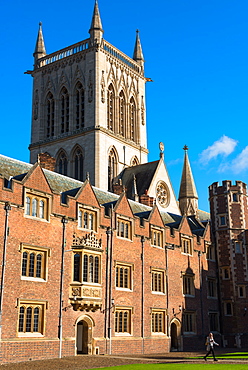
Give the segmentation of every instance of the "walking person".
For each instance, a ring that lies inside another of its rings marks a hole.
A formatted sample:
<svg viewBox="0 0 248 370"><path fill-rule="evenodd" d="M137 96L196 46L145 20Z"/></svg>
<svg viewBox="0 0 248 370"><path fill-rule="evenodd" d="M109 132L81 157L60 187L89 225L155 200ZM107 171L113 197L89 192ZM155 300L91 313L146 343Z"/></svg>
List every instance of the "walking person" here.
<svg viewBox="0 0 248 370"><path fill-rule="evenodd" d="M207 357L211 352L212 354L212 355L214 359L214 361L218 361L215 356L214 349L214 345L220 346L219 345L219 344L214 341L213 333L210 332L209 335L206 340L207 352L205 356L204 355L204 360L207 361Z"/></svg>

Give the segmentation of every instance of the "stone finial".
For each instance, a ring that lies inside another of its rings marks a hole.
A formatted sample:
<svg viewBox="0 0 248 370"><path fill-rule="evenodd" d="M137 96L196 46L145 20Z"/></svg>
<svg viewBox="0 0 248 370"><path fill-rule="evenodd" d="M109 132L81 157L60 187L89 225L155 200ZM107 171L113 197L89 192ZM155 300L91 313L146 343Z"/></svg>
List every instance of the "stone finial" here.
<svg viewBox="0 0 248 370"><path fill-rule="evenodd" d="M34 60L34 67L36 68L38 67L37 63L38 59L39 59L45 56L46 54L45 44L44 41L42 29L42 22L39 22L39 27L37 39L34 54L33 52Z"/></svg>

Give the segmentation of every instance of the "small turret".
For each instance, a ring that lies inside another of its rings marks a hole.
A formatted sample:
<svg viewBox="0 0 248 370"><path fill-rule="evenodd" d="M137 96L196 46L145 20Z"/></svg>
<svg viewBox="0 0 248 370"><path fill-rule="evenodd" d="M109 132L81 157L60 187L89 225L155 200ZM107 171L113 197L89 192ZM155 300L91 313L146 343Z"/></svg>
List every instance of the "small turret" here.
<svg viewBox="0 0 248 370"><path fill-rule="evenodd" d="M36 43L35 50L33 54L34 58L34 67L36 68L38 67L37 63L38 59L39 59L45 56L46 55L46 51L43 37L42 28L42 24L40 21L39 25L39 29Z"/></svg>
<svg viewBox="0 0 248 370"><path fill-rule="evenodd" d="M139 34L139 30L137 30L136 33L136 40L134 49L133 58L137 63L141 65L143 72L144 70L144 59L141 44Z"/></svg>
<svg viewBox="0 0 248 370"><path fill-rule="evenodd" d="M93 45L100 44L103 36L104 30L103 32L102 25L99 10L98 4L97 0L95 0L95 4L92 19L91 26L89 32L90 33L91 45Z"/></svg>
<svg viewBox="0 0 248 370"><path fill-rule="evenodd" d="M181 180L179 196L179 205L182 215L191 216L197 216L198 214L198 196L194 180L192 173L191 168L188 157L188 148L185 144L184 149L185 153L183 170Z"/></svg>

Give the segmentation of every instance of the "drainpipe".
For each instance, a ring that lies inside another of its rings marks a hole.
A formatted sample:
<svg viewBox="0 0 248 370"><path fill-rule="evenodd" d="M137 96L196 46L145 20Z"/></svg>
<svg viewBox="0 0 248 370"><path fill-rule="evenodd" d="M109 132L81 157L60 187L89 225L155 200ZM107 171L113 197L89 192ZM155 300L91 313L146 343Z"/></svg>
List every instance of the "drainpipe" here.
<svg viewBox="0 0 248 370"><path fill-rule="evenodd" d="M109 260L109 285L108 304L108 329L109 347L109 353L111 356L112 350L112 329L111 310L113 305L112 298L112 271L113 247L113 206L112 204L111 215L111 226L109 232L110 230L110 241Z"/></svg>
<svg viewBox="0 0 248 370"><path fill-rule="evenodd" d="M143 236L141 236L141 240L142 252L141 256L142 264L142 288L141 305L141 321L142 325L141 329L142 341L142 354L144 354L144 316L145 318L144 311L144 275L144 247L145 237Z"/></svg>
<svg viewBox="0 0 248 370"><path fill-rule="evenodd" d="M202 336L204 336L204 319L203 306L203 302L202 285L203 287L202 281L202 277L201 260L201 255L202 255L201 251L198 251L198 265L199 273L200 289L200 294L201 310L201 314L202 330Z"/></svg>
<svg viewBox="0 0 248 370"><path fill-rule="evenodd" d="M4 291L5 275L6 259L6 255L8 236L8 220L9 212L11 209L10 203L6 202L4 207L5 213L5 222L4 241L3 250L2 269L1 279L0 294L0 340L2 336L2 316L3 298Z"/></svg>
<svg viewBox="0 0 248 370"><path fill-rule="evenodd" d="M105 299L104 319L104 335L106 342L106 346L105 348L106 352L107 355L108 351L108 340L107 342L108 334L107 332L108 328L108 314L109 308L108 304L109 300L108 298L109 292L109 257L110 247L111 237L110 239L111 233L111 229L112 228L108 227L106 232L107 236L107 241L106 260L106 271L105 280L106 284Z"/></svg>
<svg viewBox="0 0 248 370"><path fill-rule="evenodd" d="M169 312L169 290L168 273L168 254L167 245L165 245L165 266L165 275L166 293L166 301L167 319L167 336L169 336L169 323L170 319Z"/></svg>
<svg viewBox="0 0 248 370"><path fill-rule="evenodd" d="M64 216L61 221L63 225L62 234L62 246L61 261L61 265L60 284L60 296L59 315L58 335L59 341L59 358L63 357L62 356L62 329L63 329L62 324L62 320L63 300L63 290L64 270L64 256L66 240L65 237L66 225L68 222L68 221Z"/></svg>

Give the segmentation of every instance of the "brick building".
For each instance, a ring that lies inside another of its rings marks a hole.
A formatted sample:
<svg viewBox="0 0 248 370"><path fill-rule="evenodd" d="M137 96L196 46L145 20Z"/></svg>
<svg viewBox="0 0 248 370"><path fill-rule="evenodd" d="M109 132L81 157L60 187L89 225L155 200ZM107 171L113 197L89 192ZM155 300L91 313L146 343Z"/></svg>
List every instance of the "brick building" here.
<svg viewBox="0 0 248 370"><path fill-rule="evenodd" d="M221 185L217 183L213 183L209 188L212 229L217 252L217 259L219 275L220 299L221 331L223 335L223 345L230 347L238 347L247 348L248 344L248 318L247 311L248 307L247 274L247 230L248 214L247 209L248 205L247 200L247 185L238 180L234 185L229 181L223 181Z"/></svg>
<svg viewBox="0 0 248 370"><path fill-rule="evenodd" d="M150 206L128 199L125 192L119 195L92 187L89 180L79 181L43 168L39 163L33 165L0 156L1 177L0 198L1 236L2 287L1 296L1 361L14 361L70 355L81 353L136 353L161 352L202 347L205 333L210 329L218 331L218 308L214 254L210 238L209 223L202 222L195 216L182 216L160 211L156 205Z"/></svg>
<svg viewBox="0 0 248 370"><path fill-rule="evenodd" d="M214 331L217 339L223 325L219 313L220 300L215 247L211 240L210 215L198 209L198 197L188 157L188 147L184 147L185 153L179 197L177 202L163 156L163 144L160 143L160 159L147 164L147 153L144 60L139 36L137 32L133 58L129 57L103 39L103 31L97 2L95 2L89 38L59 51L47 55L40 25L34 56L34 71L27 71L34 79L33 91L32 130L30 149L30 164L9 158L0 155L0 233L1 237L0 250L1 276L0 324L1 362L58 357L83 353L89 354L160 353L172 350L203 349L205 336L209 330ZM239 280L239 295L245 291L245 272Z"/></svg>

